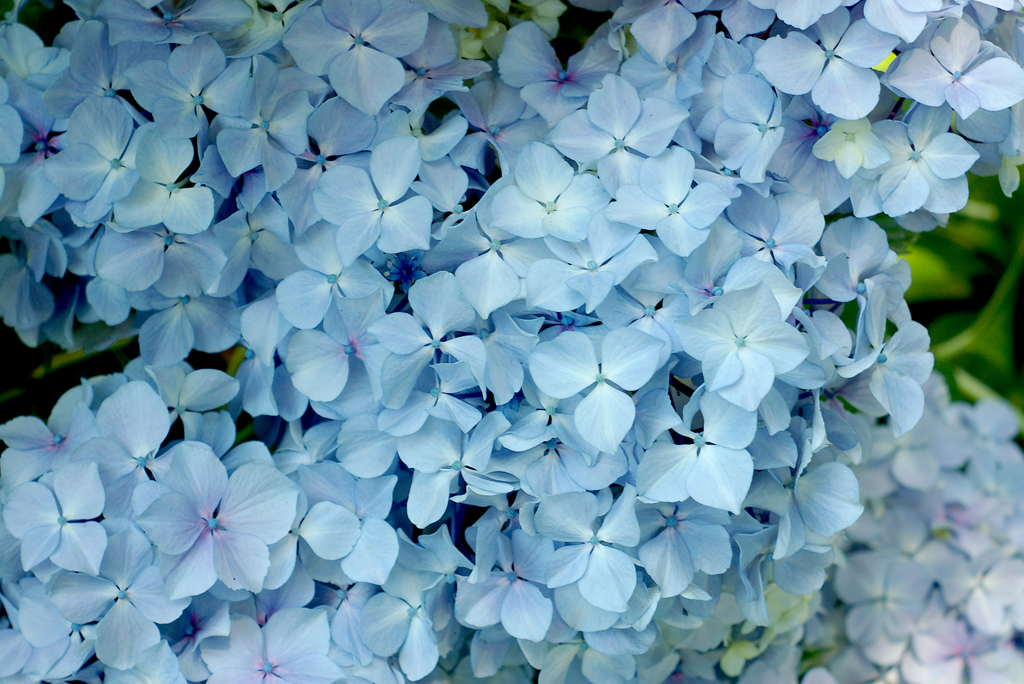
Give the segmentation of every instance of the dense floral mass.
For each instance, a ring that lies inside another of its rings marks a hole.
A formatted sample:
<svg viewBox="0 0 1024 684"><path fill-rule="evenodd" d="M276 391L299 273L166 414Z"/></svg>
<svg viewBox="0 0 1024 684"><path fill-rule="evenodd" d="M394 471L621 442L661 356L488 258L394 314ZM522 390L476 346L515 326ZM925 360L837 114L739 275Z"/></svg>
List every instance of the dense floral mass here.
<svg viewBox="0 0 1024 684"><path fill-rule="evenodd" d="M0 26L0 237L0 315L26 344L94 350L137 335L141 356L113 375L85 379L57 401L48 420L23 416L0 426L0 684L52 681L242 684L429 681L564 684L962 682L1020 682L1024 666L1016 630L1024 629L1024 558L1019 512L1024 476L1014 420L999 405L950 406L932 372L928 335L905 304L910 268L890 246L886 228L929 232L968 202L967 172L998 176L1005 192L1016 190L1024 142L1024 28L1018 0L571 0L602 23L573 55L557 53L560 0L163 0L67 0L77 14L50 45L13 20ZM236 351L230 373L188 364L190 353ZM256 440L236 429L256 417Z"/></svg>

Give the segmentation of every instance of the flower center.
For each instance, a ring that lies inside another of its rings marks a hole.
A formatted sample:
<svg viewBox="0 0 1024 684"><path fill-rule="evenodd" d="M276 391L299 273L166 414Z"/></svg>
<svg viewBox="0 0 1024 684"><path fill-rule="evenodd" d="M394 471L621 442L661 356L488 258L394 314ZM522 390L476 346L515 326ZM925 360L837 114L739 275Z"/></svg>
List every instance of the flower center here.
<svg viewBox="0 0 1024 684"><path fill-rule="evenodd" d="M34 150L38 152L43 150L47 147L45 143L40 141L41 142L36 142L34 146Z"/></svg>
<svg viewBox="0 0 1024 684"><path fill-rule="evenodd" d="M181 297L180 296L179 300L182 305L187 305L190 303L191 299L189 295L185 295Z"/></svg>
<svg viewBox="0 0 1024 684"><path fill-rule="evenodd" d="M441 344L439 340L432 340L430 344L433 349L439 349L440 345Z"/></svg>
<svg viewBox="0 0 1024 684"><path fill-rule="evenodd" d="M202 106L204 103L204 98L202 95L198 95L193 98L193 102L195 106Z"/></svg>
<svg viewBox="0 0 1024 684"><path fill-rule="evenodd" d="M765 244L766 248L771 249L775 247L776 245L776 241L772 238L768 238L765 242Z"/></svg>
<svg viewBox="0 0 1024 684"><path fill-rule="evenodd" d="M62 435L58 434L53 436L53 442L56 446L57 445L61 444L63 442L64 438Z"/></svg>
<svg viewBox="0 0 1024 684"><path fill-rule="evenodd" d="M113 88L108 88L104 93L105 97L111 98L115 97L116 92L115 92Z"/></svg>
<svg viewBox="0 0 1024 684"><path fill-rule="evenodd" d="M745 337L737 337L736 341L735 342L736 346L741 347L745 346Z"/></svg>
<svg viewBox="0 0 1024 684"><path fill-rule="evenodd" d="M705 439L702 435L696 435L694 438L694 445L699 448L704 447L707 443Z"/></svg>
<svg viewBox="0 0 1024 684"><path fill-rule="evenodd" d="M117 594L116 598L120 600L124 600L126 597L126 593L124 590L120 590Z"/></svg>
<svg viewBox="0 0 1024 684"><path fill-rule="evenodd" d="M343 349L343 350L346 355L350 355L354 353L354 347L350 344L346 344Z"/></svg>
<svg viewBox="0 0 1024 684"><path fill-rule="evenodd" d="M329 274L326 278L327 282L332 285L336 283L338 278L339 277L335 274Z"/></svg>
<svg viewBox="0 0 1024 684"><path fill-rule="evenodd" d="M245 359L250 359L254 358L255 354L253 350L251 349L246 349L244 355Z"/></svg>
<svg viewBox="0 0 1024 684"><path fill-rule="evenodd" d="M259 232L257 231L252 231L249 236L250 240L252 243L256 242L259 236Z"/></svg>
<svg viewBox="0 0 1024 684"><path fill-rule="evenodd" d="M656 311L654 306L650 305L649 305L644 308L644 315L647 316L653 316L655 312Z"/></svg>
<svg viewBox="0 0 1024 684"><path fill-rule="evenodd" d="M109 161L109 165L112 170L119 169L122 165L120 159L115 158L110 160Z"/></svg>
<svg viewBox="0 0 1024 684"><path fill-rule="evenodd" d="M667 206L668 211L670 214L674 214L678 212L679 206L677 203L672 203L668 205Z"/></svg>
<svg viewBox="0 0 1024 684"><path fill-rule="evenodd" d="M66 518L62 515L60 515L57 520L58 525L62 526L66 524L67 522Z"/></svg>
<svg viewBox="0 0 1024 684"><path fill-rule="evenodd" d="M828 128L823 124L819 124L815 130L818 137L822 137L828 132Z"/></svg>
<svg viewBox="0 0 1024 684"><path fill-rule="evenodd" d="M136 457L136 461L137 467L141 468L146 466L147 460L146 456Z"/></svg>
<svg viewBox="0 0 1024 684"><path fill-rule="evenodd" d="M887 359L887 357L884 353L880 353L877 358L877 363L882 364L886 363Z"/></svg>
<svg viewBox="0 0 1024 684"><path fill-rule="evenodd" d="M281 21L283 15L280 11L276 11L271 15L274 21Z"/></svg>
<svg viewBox="0 0 1024 684"><path fill-rule="evenodd" d="M846 140L849 142L854 142L856 137L854 133L846 133Z"/></svg>
<svg viewBox="0 0 1024 684"><path fill-rule="evenodd" d="M601 542L595 534L594 537L593 535L589 541L589 543L590 543L595 546L599 544Z"/></svg>
<svg viewBox="0 0 1024 684"><path fill-rule="evenodd" d="M264 121L260 123L260 128L265 131L269 129L269 122L265 121Z"/></svg>
<svg viewBox="0 0 1024 684"><path fill-rule="evenodd" d="M855 289L858 294L864 294L866 291L866 286L863 282L859 282L856 286Z"/></svg>
<svg viewBox="0 0 1024 684"><path fill-rule="evenodd" d="M763 133L767 132L767 125L762 123L763 124L758 124L757 127L758 132Z"/></svg>
<svg viewBox="0 0 1024 684"><path fill-rule="evenodd" d="M492 125L488 127L488 132L493 136L497 136L500 131L500 127L496 125Z"/></svg>
<svg viewBox="0 0 1024 684"><path fill-rule="evenodd" d="M212 518L207 521L207 526L209 530L214 530L219 527L219 523L216 518Z"/></svg>
<svg viewBox="0 0 1024 684"><path fill-rule="evenodd" d="M921 156L920 152L916 151L912 152L910 156L910 160L915 161L916 161L920 160Z"/></svg>
<svg viewBox="0 0 1024 684"><path fill-rule="evenodd" d="M615 149L620 150L624 148L625 144L624 140L619 139L615 139L614 144Z"/></svg>
<svg viewBox="0 0 1024 684"><path fill-rule="evenodd" d="M318 165L324 166L326 159L323 154L317 154L315 160Z"/></svg>
<svg viewBox="0 0 1024 684"><path fill-rule="evenodd" d="M430 390L429 394L435 399L439 397L440 393L440 389L436 387Z"/></svg>
<svg viewBox="0 0 1024 684"><path fill-rule="evenodd" d="M560 81L565 81L568 77L568 76L567 72L563 69L558 72L557 79Z"/></svg>
<svg viewBox="0 0 1024 684"><path fill-rule="evenodd" d="M379 199L377 205L380 210L386 209L389 205L387 201L382 198L383 199Z"/></svg>
<svg viewBox="0 0 1024 684"><path fill-rule="evenodd" d="M262 672L270 674L273 670L273 666L270 663L265 663L262 668Z"/></svg>
<svg viewBox="0 0 1024 684"><path fill-rule="evenodd" d="M162 16L162 17L165 22L169 22L173 20L173 14L169 11L165 11Z"/></svg>
<svg viewBox="0 0 1024 684"><path fill-rule="evenodd" d="M508 572L506 576L509 582L510 581L511 582L515 580L516 578L515 574L511 572Z"/></svg>
<svg viewBox="0 0 1024 684"><path fill-rule="evenodd" d="M517 513L517 511L512 509L509 509L505 511L505 516L510 520L516 517Z"/></svg>
<svg viewBox="0 0 1024 684"><path fill-rule="evenodd" d="M678 520L675 516L671 516L666 520L666 525L669 527L674 527L678 524Z"/></svg>
<svg viewBox="0 0 1024 684"><path fill-rule="evenodd" d="M953 79L956 80L960 79L962 75L962 71L958 70L953 73Z"/></svg>
<svg viewBox="0 0 1024 684"><path fill-rule="evenodd" d="M665 66L666 69L672 72L676 71L678 65L674 62L668 62Z"/></svg>
<svg viewBox="0 0 1024 684"><path fill-rule="evenodd" d="M711 294L713 296L718 297L716 296L721 296L724 292L723 288L717 286L712 289Z"/></svg>
<svg viewBox="0 0 1024 684"><path fill-rule="evenodd" d="M552 201L550 201L545 203L545 209L548 213L552 213L556 208L556 203Z"/></svg>
<svg viewBox="0 0 1024 684"><path fill-rule="evenodd" d="M493 239L490 244L490 248L493 250L500 250L501 246L501 242L499 240Z"/></svg>
<svg viewBox="0 0 1024 684"><path fill-rule="evenodd" d="M597 269L598 268L598 264L593 260L589 260L587 263L587 268L592 271Z"/></svg>
<svg viewBox="0 0 1024 684"><path fill-rule="evenodd" d="M411 618L415 617L417 610L411 607L407 609L407 616Z"/></svg>
<svg viewBox="0 0 1024 684"><path fill-rule="evenodd" d="M426 71L424 67L420 67L416 68L415 71L416 75L421 77L424 76Z"/></svg>
<svg viewBox="0 0 1024 684"><path fill-rule="evenodd" d="M834 57L835 53L834 50L829 49L824 52L826 59L830 59Z"/></svg>

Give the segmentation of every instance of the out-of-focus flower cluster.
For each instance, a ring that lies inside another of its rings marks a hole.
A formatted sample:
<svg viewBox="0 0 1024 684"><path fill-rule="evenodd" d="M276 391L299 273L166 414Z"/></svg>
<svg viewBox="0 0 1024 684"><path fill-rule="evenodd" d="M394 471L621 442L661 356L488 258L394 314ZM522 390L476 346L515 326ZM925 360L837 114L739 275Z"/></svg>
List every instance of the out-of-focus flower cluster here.
<svg viewBox="0 0 1024 684"><path fill-rule="evenodd" d="M59 401L48 421L23 416L2 426L0 682L288 682L468 680L593 683L796 680L805 623L816 607L838 541L863 512L855 467L871 456L878 423L897 438L921 420L932 359L925 328L911 320L904 297L911 275L872 216L887 214L909 231L931 230L967 203L967 170L1000 175L1010 189L1021 148L1022 32L1008 2L693 0L579 1L607 19L564 63L553 47L561 3L465 0L325 0L317 2L74 0L79 19L63 27L52 47L15 22L0 33L0 160L3 170L0 315L26 342L92 350L137 334L141 356L118 375L84 381ZM245 357L232 375L187 364L191 351L218 353L233 348ZM255 418L253 441L236 433L238 419Z"/></svg>
<svg viewBox="0 0 1024 684"><path fill-rule="evenodd" d="M1024 489L1024 453L1014 440L1021 427L1017 416L1005 402L985 398L972 405L951 401L944 381L937 375L926 386L926 415L915 428L898 440L878 431L872 456L855 467L866 512L849 530L844 562L829 583L829 596L807 630L806 647L828 661L829 673L821 668L811 670L803 679L804 684L865 683L912 684L1024 681L1024 656L1019 637L1024 625L1024 539L1020 520Z"/></svg>

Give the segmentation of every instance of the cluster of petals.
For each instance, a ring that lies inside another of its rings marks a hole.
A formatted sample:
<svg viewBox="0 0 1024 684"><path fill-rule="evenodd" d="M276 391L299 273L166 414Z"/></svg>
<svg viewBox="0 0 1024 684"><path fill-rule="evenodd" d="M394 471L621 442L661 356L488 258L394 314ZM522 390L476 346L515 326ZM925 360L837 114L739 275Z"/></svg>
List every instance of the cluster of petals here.
<svg viewBox="0 0 1024 684"><path fill-rule="evenodd" d="M865 469L930 415L928 336L905 304L910 273L874 217L886 214L910 232L935 229L967 203L967 171L994 174L1022 155L1024 29L1002 4L887 0L572 0L571 14L595 10L603 23L570 56L557 53L558 0L311 0L304 3L73 1L77 16L49 46L17 22L0 27L0 237L0 318L26 342L92 352L137 335L140 355L118 373L84 380L61 397L48 419L21 416L0 426L0 680L315 684L487 679L540 684L797 681L804 628L825 596L848 602L856 648L884 610L885 654L911 639L915 570L871 588L923 559L824 585L847 531L862 518ZM1018 564L987 554L961 520L990 510L977 501L943 502L975 585L941 587L950 607L965 602L968 623L923 627L903 670L913 684L939 668L939 643L973 648L1024 612L999 594ZM925 492L940 470L908 455L892 467L898 485ZM989 484L1012 458L1002 451L965 471ZM959 422L1006 441L1006 426L968 415ZM199 367L196 352L231 357L229 372ZM960 474L965 461L945 452L941 467Z"/></svg>

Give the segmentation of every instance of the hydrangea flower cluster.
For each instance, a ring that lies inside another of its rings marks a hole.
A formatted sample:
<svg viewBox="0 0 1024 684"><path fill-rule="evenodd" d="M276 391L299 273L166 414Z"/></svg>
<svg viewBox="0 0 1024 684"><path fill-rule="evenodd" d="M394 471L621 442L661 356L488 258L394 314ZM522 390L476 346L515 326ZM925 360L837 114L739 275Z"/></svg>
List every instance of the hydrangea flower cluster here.
<svg viewBox="0 0 1024 684"><path fill-rule="evenodd" d="M967 202L967 170L1011 177L1020 154L1021 29L1003 4L738 0L581 0L608 19L565 63L552 47L561 3L464 0L324 0L317 2L74 0L77 16L49 47L19 23L4 24L0 38L0 155L4 176L0 231L12 251L0 257L0 314L26 343L95 349L137 334L141 355L120 374L87 380L63 396L46 422L24 416L2 426L0 680L329 684L343 678L382 684L429 679L613 683L795 680L803 631L844 531L863 514L855 465L867 461L877 422L898 438L921 420L932 361L926 332L903 301L911 275L872 216L887 214L908 230L931 230ZM233 373L188 365L191 351L218 353L236 347L245 358ZM257 440L238 439L242 412L255 419Z"/></svg>
<svg viewBox="0 0 1024 684"><path fill-rule="evenodd" d="M832 655L827 668L812 669L803 679L804 684L887 682L913 684L932 682L1021 682L1024 671L1024 654L1018 637L1024 626L1024 570L1020 517L1024 474L1024 453L1013 439L1020 430L1018 418L1005 402L985 398L973 405L950 401L946 385L937 375L926 386L926 415L916 427L898 440L879 430L871 457L855 467L867 512L848 531L845 564L837 569L831 583L838 606L828 605L808 628L806 646Z"/></svg>

